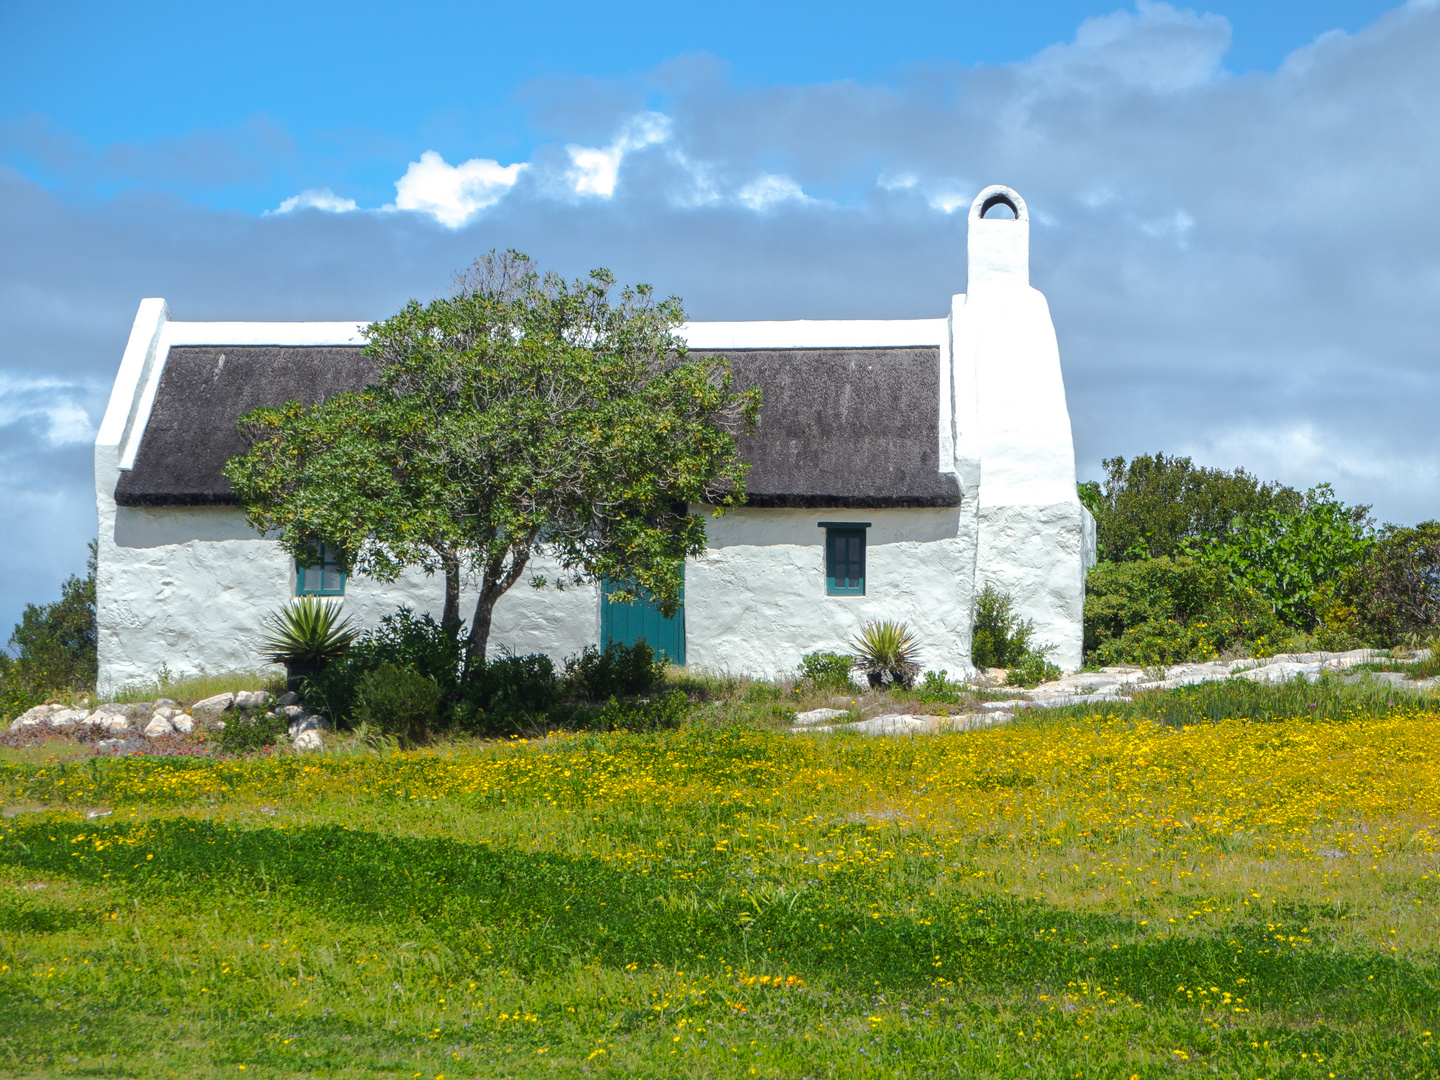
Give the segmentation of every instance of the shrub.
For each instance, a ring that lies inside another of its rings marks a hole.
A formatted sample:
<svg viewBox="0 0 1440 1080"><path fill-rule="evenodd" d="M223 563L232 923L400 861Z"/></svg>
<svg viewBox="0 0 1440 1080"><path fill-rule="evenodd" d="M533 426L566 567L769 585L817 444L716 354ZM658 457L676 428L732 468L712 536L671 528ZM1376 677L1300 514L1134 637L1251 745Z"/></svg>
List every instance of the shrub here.
<svg viewBox="0 0 1440 1080"><path fill-rule="evenodd" d="M1059 667L1049 661L1044 653L1038 650L1028 651L1019 664L1010 669L1006 678L1006 685L1021 687L1033 687L1045 682L1060 678L1062 673Z"/></svg>
<svg viewBox="0 0 1440 1080"><path fill-rule="evenodd" d="M288 728L288 719L278 716L269 716L263 713L250 714L238 713L228 719L225 726L219 733L217 741L219 749L224 753L235 754L255 752L275 745Z"/></svg>
<svg viewBox="0 0 1440 1080"><path fill-rule="evenodd" d="M567 658L565 662L565 678L569 695L590 700L599 700L644 694L663 684L667 665L663 656L657 655L643 639L630 646L612 641L602 651L593 646L586 646L579 655Z"/></svg>
<svg viewBox="0 0 1440 1080"><path fill-rule="evenodd" d="M918 697L921 702L929 702L958 703L961 694L967 690L966 685L949 682L948 673L944 668L938 671L926 671L918 690Z"/></svg>
<svg viewBox="0 0 1440 1080"><path fill-rule="evenodd" d="M835 652L820 651L806 654L798 665L802 681L809 683L816 690L849 691L853 686L850 675L855 662L853 657Z"/></svg>
<svg viewBox="0 0 1440 1080"><path fill-rule="evenodd" d="M1246 585L1232 581L1226 567L1187 556L1099 564L1088 574L1084 618L1084 647L1088 661L1099 664L1159 665L1208 660L1226 651L1251 651L1257 643L1273 637L1282 629L1269 604Z"/></svg>
<svg viewBox="0 0 1440 1080"><path fill-rule="evenodd" d="M687 696L679 690L674 690L664 696L651 701L639 701L623 702L613 697L599 708L581 706L573 710L568 717L569 726L585 730L600 731L652 731L680 727L690 710L691 704Z"/></svg>
<svg viewBox="0 0 1440 1080"><path fill-rule="evenodd" d="M462 626L448 631L427 614L417 616L406 606L394 614L383 617L379 626L363 634L344 656L305 680L300 693L308 708L326 713L337 726L351 723L361 681L366 675L387 664L416 673L432 680L441 691L443 702L458 701L463 659Z"/></svg>
<svg viewBox="0 0 1440 1080"><path fill-rule="evenodd" d="M353 644L358 636L349 626L349 619L341 619L341 605L335 601L322 601L317 597L308 595L297 598L267 620L269 634L262 643L267 660L278 663L301 663L324 664L340 658Z"/></svg>
<svg viewBox="0 0 1440 1080"><path fill-rule="evenodd" d="M871 686L877 687L897 684L905 688L911 688L920 671L918 642L906 624L888 621L867 622L854 642L854 666L864 671Z"/></svg>
<svg viewBox="0 0 1440 1080"><path fill-rule="evenodd" d="M1343 578L1339 590L1343 606L1329 622L1349 616L1357 632L1374 645L1395 645L1407 636L1430 637L1440 628L1440 521L1427 521L1413 527L1385 526L1364 560Z"/></svg>
<svg viewBox="0 0 1440 1080"><path fill-rule="evenodd" d="M71 575L61 586L61 599L44 605L27 604L9 639L9 644L18 651L18 659L0 671L9 704L0 703L9 709L37 694L42 701L47 690L94 689L97 671L97 631L95 605L96 545L92 540L85 579Z"/></svg>
<svg viewBox="0 0 1440 1080"><path fill-rule="evenodd" d="M1034 624L1022 620L1014 613L1012 600L988 583L976 598L972 638L972 663L978 668L1010 668L1022 663L1030 650Z"/></svg>
<svg viewBox="0 0 1440 1080"><path fill-rule="evenodd" d="M457 713L461 726L475 733L494 734L516 729L519 719L544 716L555 703L559 694L559 686L552 661L544 654L523 655L503 654L499 658L486 662L476 670L467 672Z"/></svg>
<svg viewBox="0 0 1440 1080"><path fill-rule="evenodd" d="M385 662L361 677L357 686L354 719L372 729L395 738L404 746L418 745L427 741L437 721L443 693L435 680L412 669Z"/></svg>

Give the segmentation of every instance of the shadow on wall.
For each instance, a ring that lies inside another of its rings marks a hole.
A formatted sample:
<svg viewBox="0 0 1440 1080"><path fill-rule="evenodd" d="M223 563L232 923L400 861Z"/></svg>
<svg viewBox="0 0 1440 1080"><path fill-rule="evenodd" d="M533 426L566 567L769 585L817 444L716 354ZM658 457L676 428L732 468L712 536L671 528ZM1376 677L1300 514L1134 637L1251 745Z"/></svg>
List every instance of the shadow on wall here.
<svg viewBox="0 0 1440 1080"><path fill-rule="evenodd" d="M261 540L260 536L250 528L243 513L235 507L160 508L116 507L114 542L120 548L152 548L198 541Z"/></svg>
<svg viewBox="0 0 1440 1080"><path fill-rule="evenodd" d="M884 509L845 508L769 509L731 509L719 518L709 517L708 508L692 507L692 512L704 514L709 547L716 549L747 546L820 546L824 540L824 530L818 527L820 521L861 521L870 523L866 543L871 547L888 544L941 541L957 537L961 531L961 511L959 507Z"/></svg>

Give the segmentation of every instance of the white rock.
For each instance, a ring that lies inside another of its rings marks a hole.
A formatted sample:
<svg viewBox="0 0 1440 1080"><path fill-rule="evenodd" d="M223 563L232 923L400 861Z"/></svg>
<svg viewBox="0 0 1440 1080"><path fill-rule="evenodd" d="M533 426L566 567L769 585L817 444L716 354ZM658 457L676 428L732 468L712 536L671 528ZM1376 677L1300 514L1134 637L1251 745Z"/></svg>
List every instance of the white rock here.
<svg viewBox="0 0 1440 1080"><path fill-rule="evenodd" d="M89 710L64 708L49 715L48 722L50 726L59 729L68 729L85 722L90 716Z"/></svg>
<svg viewBox="0 0 1440 1080"><path fill-rule="evenodd" d="M812 727L801 730L817 733L852 732L871 736L890 735L906 735L934 731L941 718L932 716L915 716L907 714L892 714L877 717L853 724Z"/></svg>
<svg viewBox="0 0 1440 1080"><path fill-rule="evenodd" d="M279 714L293 720L306 715L305 709L301 705L291 704L287 705L282 703L276 711Z"/></svg>
<svg viewBox="0 0 1440 1080"><path fill-rule="evenodd" d="M124 734L130 730L130 719L127 713L121 712L112 712L102 707L93 714L90 719L92 725L100 727L113 734Z"/></svg>
<svg viewBox="0 0 1440 1080"><path fill-rule="evenodd" d="M287 734L292 740L297 738L302 734L310 731L327 730L328 726L322 717L311 714L303 714L290 721L287 730Z"/></svg>
<svg viewBox="0 0 1440 1080"><path fill-rule="evenodd" d="M847 710L828 708L818 708L810 711L798 713L794 720L795 724L801 726L824 723L838 717L844 717L848 715Z"/></svg>
<svg viewBox="0 0 1440 1080"><path fill-rule="evenodd" d="M152 715L156 718L168 720L176 714L176 711L168 705L157 703Z"/></svg>
<svg viewBox="0 0 1440 1080"><path fill-rule="evenodd" d="M301 732L294 740L293 746L296 751L310 751L323 749L323 741L318 731L313 729Z"/></svg>
<svg viewBox="0 0 1440 1080"><path fill-rule="evenodd" d="M169 722L176 732L180 734L187 735L191 734L195 726L194 719L189 715L181 713L169 718Z"/></svg>
<svg viewBox="0 0 1440 1080"><path fill-rule="evenodd" d="M299 703L299 695L294 692L287 691L277 699L277 704L283 707L294 706Z"/></svg>
<svg viewBox="0 0 1440 1080"><path fill-rule="evenodd" d="M269 695L263 691L242 691L234 694L234 704L236 708L253 709L263 707L269 699Z"/></svg>
<svg viewBox="0 0 1440 1080"><path fill-rule="evenodd" d="M231 708L235 703L236 695L232 692L226 692L196 702L191 708L190 712L222 712Z"/></svg>
<svg viewBox="0 0 1440 1080"><path fill-rule="evenodd" d="M168 718L157 715L149 721L143 732L145 737L152 739L174 734L175 730L171 722Z"/></svg>
<svg viewBox="0 0 1440 1080"><path fill-rule="evenodd" d="M161 697L157 699L153 704L155 709L166 708L173 710L179 709L179 703L175 700Z"/></svg>
<svg viewBox="0 0 1440 1080"><path fill-rule="evenodd" d="M24 730L48 726L50 716L56 712L60 711L65 707L56 705L42 705L34 707L22 714L13 721L10 726L11 731Z"/></svg>
<svg viewBox="0 0 1440 1080"><path fill-rule="evenodd" d="M109 750L116 749L123 746L127 740L120 738L109 738L98 741L95 745L98 750Z"/></svg>

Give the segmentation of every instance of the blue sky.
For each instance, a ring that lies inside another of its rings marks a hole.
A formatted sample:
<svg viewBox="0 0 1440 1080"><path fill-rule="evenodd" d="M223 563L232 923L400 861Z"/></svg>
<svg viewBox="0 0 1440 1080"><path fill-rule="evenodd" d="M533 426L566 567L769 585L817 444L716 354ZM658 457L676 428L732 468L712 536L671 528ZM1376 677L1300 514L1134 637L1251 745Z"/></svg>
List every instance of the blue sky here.
<svg viewBox="0 0 1440 1080"><path fill-rule="evenodd" d="M1097 476L1101 457L1162 449L1306 486L1325 480L1388 520L1414 521L1440 513L1440 450L1432 447L1440 315L1440 14L1435 2L1221 3L1190 8L1159 3L630 5L22 3L0 5L0 340L0 630L29 602L53 598L95 532L88 449L139 298L165 295L177 319L372 318L445 287L452 271L489 247L519 246L566 274L601 265L683 296L695 318L935 316L964 285L964 206L989 182L1014 184L1032 207L1035 284L1049 295L1060 338L1082 476Z"/></svg>

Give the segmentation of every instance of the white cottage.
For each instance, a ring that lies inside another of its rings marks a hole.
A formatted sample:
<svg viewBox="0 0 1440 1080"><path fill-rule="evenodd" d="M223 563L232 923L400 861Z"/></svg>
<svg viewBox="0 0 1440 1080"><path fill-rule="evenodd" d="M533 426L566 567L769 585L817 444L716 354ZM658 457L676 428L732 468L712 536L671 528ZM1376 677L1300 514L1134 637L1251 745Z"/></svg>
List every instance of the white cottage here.
<svg viewBox="0 0 1440 1080"><path fill-rule="evenodd" d="M934 319L690 323L682 332L692 350L727 356L740 386L759 385L765 397L758 430L740 445L750 470L748 505L707 521L708 551L686 565L684 608L675 618L606 601L599 586L557 592L517 586L496 606L491 645L562 658L589 644L645 636L679 662L763 676L790 671L811 650L840 650L869 619L902 619L918 634L926 668L968 672L974 595L988 582L1007 592L1064 669L1081 664L1084 574L1094 560L1094 521L1077 499L1071 431L1055 334L1045 297L1029 285L1029 221L1024 201L1014 190L995 185L980 192L969 213L968 290ZM142 300L97 440L99 681L106 690L133 680L259 667L262 620L299 593L337 596L357 624L370 625L402 603L439 615L443 583L418 573L386 586L364 578L343 579L332 567L300 567L248 527L219 468L244 448L235 421L247 409L295 400L312 402L365 385L372 373L357 323L172 322L164 299Z"/></svg>

